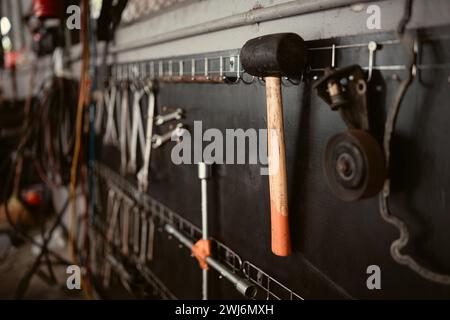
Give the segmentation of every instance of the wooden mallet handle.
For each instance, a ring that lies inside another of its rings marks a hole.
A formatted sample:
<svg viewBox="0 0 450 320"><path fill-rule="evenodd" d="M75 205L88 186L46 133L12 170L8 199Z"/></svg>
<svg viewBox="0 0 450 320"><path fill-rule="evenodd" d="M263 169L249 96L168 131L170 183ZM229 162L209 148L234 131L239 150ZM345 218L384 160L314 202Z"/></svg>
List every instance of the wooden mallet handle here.
<svg viewBox="0 0 450 320"><path fill-rule="evenodd" d="M291 252L291 248L290 233L288 217L288 203L287 182L285 152L284 129L281 88L281 81L279 77L270 77L265 78L267 106L268 149L269 178L271 217L272 252L276 255L281 256L288 256Z"/></svg>

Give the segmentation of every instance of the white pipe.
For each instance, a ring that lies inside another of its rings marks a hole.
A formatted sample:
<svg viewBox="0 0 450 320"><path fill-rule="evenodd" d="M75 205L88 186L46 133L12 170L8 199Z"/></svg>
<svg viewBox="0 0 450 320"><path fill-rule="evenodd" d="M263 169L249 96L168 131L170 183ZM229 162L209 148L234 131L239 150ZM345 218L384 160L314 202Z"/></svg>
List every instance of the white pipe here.
<svg viewBox="0 0 450 320"><path fill-rule="evenodd" d="M125 43L111 48L111 53L116 53L168 42L181 39L219 31L268 21L332 9L348 6L353 4L373 1L375 0L322 0L310 1L298 0L265 8L257 9L211 21L198 24L191 27L176 30L129 43Z"/></svg>

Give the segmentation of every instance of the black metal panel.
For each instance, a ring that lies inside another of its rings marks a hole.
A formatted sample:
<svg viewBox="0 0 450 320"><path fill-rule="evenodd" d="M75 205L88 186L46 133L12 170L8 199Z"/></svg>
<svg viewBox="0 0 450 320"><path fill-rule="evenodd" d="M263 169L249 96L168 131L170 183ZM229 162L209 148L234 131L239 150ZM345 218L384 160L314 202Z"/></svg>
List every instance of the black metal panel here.
<svg viewBox="0 0 450 320"><path fill-rule="evenodd" d="M374 198L353 202L342 202L331 193L326 184L322 169L322 153L328 139L333 135L346 129L338 114L332 111L311 91L311 78L299 86L283 86L284 117L285 121L290 214L294 251L292 256L283 258L272 255L270 249L270 224L267 176L260 176L260 165L216 165L210 189L210 234L233 249L244 259L250 261L306 298L450 298L450 288L424 280L407 268L394 262L389 251L391 242L398 238L398 231L383 221L378 211L378 199ZM428 70L422 69L412 85L402 105L394 138L392 176L394 213L406 221L412 234L412 240L406 251L426 266L444 273L450 273L450 173L448 140L450 111L449 68ZM187 117L183 122L192 127L193 121L202 120L204 129L216 128L224 132L228 128L265 128L266 121L264 86L259 83L248 85L241 83L237 85L199 84L161 84L157 103L159 112L165 106L185 108ZM196 165L174 165L169 155L174 144L168 144L153 152L150 192L152 196L200 227L200 182L197 177ZM160 233L155 241L156 249L153 270L179 298L200 298L201 274L196 262L185 249L180 250L175 240L169 241L166 234ZM377 138L381 140L386 109L391 102L399 83L394 73L402 79L405 75L404 71L376 71L370 85L370 110L374 117ZM426 42L422 45L421 64L440 64L450 61L448 40ZM379 49L376 56L376 65L401 65L405 63L405 50L400 44ZM366 47L338 50L337 67L357 63L367 66L368 52ZM395 38L391 33L309 43L310 46L376 41ZM382 276L382 290L368 290L366 286L366 268L373 264L380 265ZM225 280L214 280L211 292L213 298L240 298ZM330 64L330 51L310 53L312 67L324 67ZM115 169L120 167L110 159L119 159L118 151L109 148L103 150L101 159ZM450 29L445 28L430 32L434 37L450 33Z"/></svg>

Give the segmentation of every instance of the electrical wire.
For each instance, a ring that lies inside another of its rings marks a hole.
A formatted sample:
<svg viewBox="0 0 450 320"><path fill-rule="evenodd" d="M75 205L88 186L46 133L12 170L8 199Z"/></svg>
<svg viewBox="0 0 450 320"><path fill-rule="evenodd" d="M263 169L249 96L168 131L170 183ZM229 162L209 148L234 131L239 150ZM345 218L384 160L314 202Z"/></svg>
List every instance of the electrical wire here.
<svg viewBox="0 0 450 320"><path fill-rule="evenodd" d="M88 182L88 196L86 200L88 204L84 217L84 263L86 271L87 296L90 298L93 297L91 283L94 283L91 279L92 274L90 258L90 231L93 226L94 222L95 199L94 194L94 180L93 164L95 157L95 126L96 104L94 101L90 101L89 108L89 140L88 163L87 170L83 171L88 175L84 177ZM88 30L90 50L89 77L94 80L91 84L89 95L94 94L96 89L97 51L97 26L95 18L90 17L88 20Z"/></svg>
<svg viewBox="0 0 450 320"><path fill-rule="evenodd" d="M78 102L76 121L76 136L71 168L70 189L71 210L69 236L69 252L75 264L77 260L76 245L77 224L76 201L75 197L76 193L77 180L79 159L81 150L82 140L83 120L84 110L88 96L87 92L88 78L89 54L89 48L87 28L89 7L89 0L82 0L82 24L81 29L82 51L82 61Z"/></svg>
<svg viewBox="0 0 450 320"><path fill-rule="evenodd" d="M64 264L68 264L68 262L58 254L49 250L42 244L37 241L26 232L19 224L14 222L12 218L8 203L9 195L9 186L13 180L12 197L18 197L24 156L23 153L31 137L36 137L36 133L38 129L39 123L38 121L30 121L33 101L33 93L35 86L35 82L37 71L36 63L31 69L28 92L24 106L24 118L22 132L22 136L15 151L15 155L11 162L11 168L15 169L10 171L8 175L7 173L3 196L3 200L6 218L16 235L38 247L42 250L55 257L60 262ZM43 104L38 106L38 114L42 111ZM10 156L7 160L11 160Z"/></svg>
<svg viewBox="0 0 450 320"><path fill-rule="evenodd" d="M76 179L78 168L78 161L81 156L83 110L88 100L88 82L87 67L89 59L89 49L86 43L87 36L85 34L82 38L83 44L83 57L82 74L79 89L79 97L76 112L76 130L71 130L72 107L64 101L67 97L64 93L68 91L70 103L71 81L63 78L51 77L51 81L45 79L39 88L36 108L32 108L34 99L35 80L38 67L36 62L32 66L30 76L29 91L24 106L24 117L22 134L11 163L12 169L7 176L4 193L5 215L15 234L41 249L40 253L31 269L19 283L16 293L16 298L22 298L34 273L39 273L38 267L41 262L46 263L51 278L55 279L49 256L56 258L57 262L66 265L72 264L53 250L49 250L48 245L53 232L58 226L65 227L60 221L66 207L71 203L75 208L76 188ZM32 162L41 180L50 187L62 186L65 180L60 178L71 161L70 197L58 216L48 234L42 224L43 243L39 242L31 236L17 223L13 221L8 201L10 188L12 184L12 196L18 198L24 160L24 152L31 143ZM75 239L76 230L70 229L69 236L69 248L75 248ZM83 0L83 22L88 18L89 1ZM85 171L81 180L83 196L87 204L86 189L82 187L87 179ZM83 289L89 295L89 282L84 282ZM70 150L74 150L74 158L68 160ZM34 116L39 121L30 121L32 111ZM72 260L76 263L76 255L72 254ZM76 226L75 218L70 227ZM83 30L88 29L84 23ZM75 146L71 145L73 140Z"/></svg>
<svg viewBox="0 0 450 320"><path fill-rule="evenodd" d="M89 69L89 0L82 0L82 22L81 31L82 53L82 60L80 82L80 86L77 109L76 124L76 130L75 143L72 160L70 182L70 189L69 194L71 206L69 237L69 252L74 263L77 264L78 259L77 236L78 224L76 204L76 197L77 179L79 168L79 160L82 152L83 120L85 107L89 105L90 88ZM89 279L89 275L82 277L82 288L88 299L92 298L92 288ZM88 203L88 200L84 186L86 174L85 170L82 170L81 181L81 188L84 195L83 199ZM85 263L83 258L81 255L81 260ZM84 216L86 218L87 211Z"/></svg>
<svg viewBox="0 0 450 320"><path fill-rule="evenodd" d="M72 120L76 106L71 102L75 84L70 80L59 78L52 78L51 81L45 81L39 90L40 94L38 95L39 109L35 115L36 121L40 123L34 142L31 148L33 157L33 164L39 176L45 183L51 187L58 187L67 184L66 173L71 163L69 152L73 148L74 132L74 121ZM67 92L64 96L65 100L61 100L62 92Z"/></svg>

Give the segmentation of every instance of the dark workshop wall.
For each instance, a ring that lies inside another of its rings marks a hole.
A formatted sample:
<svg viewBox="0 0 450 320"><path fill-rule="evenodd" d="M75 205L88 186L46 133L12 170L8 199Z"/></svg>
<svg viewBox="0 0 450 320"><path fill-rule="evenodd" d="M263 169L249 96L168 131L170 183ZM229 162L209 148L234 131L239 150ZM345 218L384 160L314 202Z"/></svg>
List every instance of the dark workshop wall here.
<svg viewBox="0 0 450 320"><path fill-rule="evenodd" d="M322 153L329 137L347 128L337 113L332 111L311 89L312 74L300 86L289 85L283 86L284 117L285 121L291 227L294 250L293 256L283 258L272 255L270 249L270 227L267 177L259 175L260 165L216 165L210 189L211 234L240 255L306 298L450 298L450 288L424 280L409 269L394 262L390 254L390 244L399 237L397 230L383 221L378 213L378 197L352 202L342 202L329 191L322 169ZM450 171L448 142L450 110L449 69L427 69L423 68L414 80L401 107L397 128L394 135L392 177L393 191L392 210L408 224L412 237L405 251L430 268L443 273L450 273ZM183 122L192 128L193 121L203 120L203 129L217 128L224 132L226 128L266 128L265 87L258 82L248 85L241 83L235 85L221 84L161 84L157 99L158 111L164 106L186 109L186 117ZM173 165L169 155L174 144L170 143L152 153L150 195L187 219L200 227L200 186L195 165ZM167 239L166 233L158 233L155 243L155 259L151 266L154 271L179 298L199 298L201 291L201 271L186 249L180 250L176 241ZM386 110L392 101L398 87L405 74L403 70L385 71L375 70L370 86L369 107L373 116L377 138L381 141ZM450 34L450 27L418 32L423 42L419 63L425 65L443 64L450 59L449 40L427 41L432 38ZM376 53L376 66L405 65L405 51L401 44L383 47ZM307 42L310 47L338 44L365 43L396 38L393 33ZM368 65L367 47L338 50L336 66L355 64ZM382 290L368 290L366 286L366 268L371 264L380 265L382 274ZM212 277L214 282L211 292L213 298L240 298L227 281ZM118 171L120 157L117 149L98 146L101 161ZM310 56L311 67L330 66L330 51Z"/></svg>

